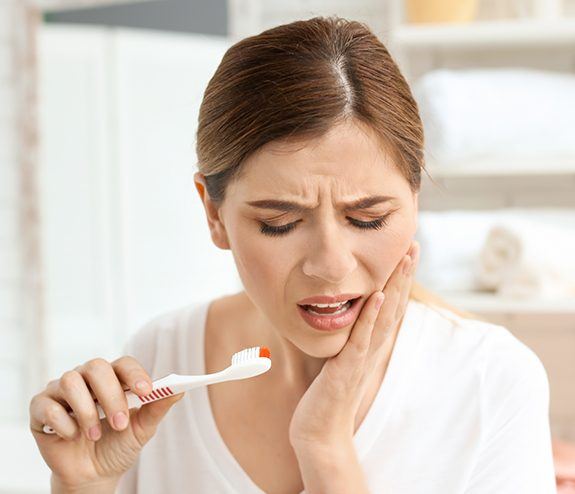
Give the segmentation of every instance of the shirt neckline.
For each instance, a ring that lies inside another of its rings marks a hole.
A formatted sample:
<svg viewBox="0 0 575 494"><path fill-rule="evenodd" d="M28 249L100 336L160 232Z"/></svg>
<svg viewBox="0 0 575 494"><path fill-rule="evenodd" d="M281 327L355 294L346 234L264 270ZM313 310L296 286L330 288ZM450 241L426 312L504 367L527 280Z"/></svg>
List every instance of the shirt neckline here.
<svg viewBox="0 0 575 494"><path fill-rule="evenodd" d="M419 337L424 320L423 313L424 304L411 299L407 306L405 315L392 352L386 373L373 402L359 427L356 431L353 439L360 462L365 458L378 438L390 414L405 391L407 383L411 374L418 349ZM214 470L220 478L232 491L250 494L266 494L263 490L253 481L241 466L228 448L220 434L213 415L206 386L202 386L185 395L189 416L194 416L204 447L214 464ZM191 373L205 374L204 338L208 309L213 300L208 300L200 304L198 323L189 329L192 340L188 347L193 360Z"/></svg>

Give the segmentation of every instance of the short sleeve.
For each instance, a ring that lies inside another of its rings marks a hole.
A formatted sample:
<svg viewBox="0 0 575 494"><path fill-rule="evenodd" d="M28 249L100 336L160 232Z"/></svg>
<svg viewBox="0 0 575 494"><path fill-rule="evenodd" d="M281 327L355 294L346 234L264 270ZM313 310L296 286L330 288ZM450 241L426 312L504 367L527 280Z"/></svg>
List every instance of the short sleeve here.
<svg viewBox="0 0 575 494"><path fill-rule="evenodd" d="M494 333L485 360L482 385L482 421L484 425L481 446L465 494L556 494L549 417L549 383L545 368L535 353L503 327L493 328Z"/></svg>

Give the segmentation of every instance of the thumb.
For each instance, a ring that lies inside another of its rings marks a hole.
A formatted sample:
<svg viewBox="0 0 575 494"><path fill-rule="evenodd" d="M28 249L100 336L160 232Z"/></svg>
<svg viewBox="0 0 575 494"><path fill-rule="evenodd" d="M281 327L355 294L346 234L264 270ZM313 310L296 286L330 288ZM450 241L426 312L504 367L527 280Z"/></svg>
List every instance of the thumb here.
<svg viewBox="0 0 575 494"><path fill-rule="evenodd" d="M182 399L185 393L182 393L144 405L137 409L131 410L131 421L134 426L134 433L143 445L155 434L157 426L173 405Z"/></svg>

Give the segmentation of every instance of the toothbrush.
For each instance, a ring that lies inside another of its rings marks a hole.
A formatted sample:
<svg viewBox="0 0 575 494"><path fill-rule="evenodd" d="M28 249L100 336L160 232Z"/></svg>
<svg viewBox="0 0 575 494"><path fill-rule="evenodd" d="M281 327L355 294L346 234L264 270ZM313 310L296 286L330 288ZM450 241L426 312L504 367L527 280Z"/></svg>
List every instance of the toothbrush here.
<svg viewBox="0 0 575 494"><path fill-rule="evenodd" d="M186 375L170 374L162 378L153 381L152 386L153 391L147 395L141 397L129 390L125 392L129 409L139 407L201 386L253 377L268 371L271 367L270 351L265 347L251 347L235 353L232 357L230 366L219 372L202 375ZM105 417L105 412L96 399L95 401L100 420ZM56 433L49 425L43 425L43 430L47 435ZM69 412L70 416L74 417L74 412Z"/></svg>

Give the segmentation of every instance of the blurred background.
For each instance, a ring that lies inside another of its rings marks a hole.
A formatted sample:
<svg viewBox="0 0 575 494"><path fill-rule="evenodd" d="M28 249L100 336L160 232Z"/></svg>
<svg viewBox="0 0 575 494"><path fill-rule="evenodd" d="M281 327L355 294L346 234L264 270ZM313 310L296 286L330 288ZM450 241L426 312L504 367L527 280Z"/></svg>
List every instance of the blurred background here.
<svg viewBox="0 0 575 494"><path fill-rule="evenodd" d="M575 492L575 122L575 0L151 0L147 1L77 0L0 0L0 433L0 493L49 493L49 473L28 430L28 407L31 397L67 370L97 356L112 360L119 357L127 337L157 313L242 289L230 252L217 249L211 242L202 207L193 184L197 115L203 92L226 49L241 38L292 20L334 14L367 23L386 45L407 77L420 108L426 131L426 164L433 181L423 175L418 236L422 248L417 280L458 307L505 326L536 352L547 369L551 391L550 413L559 492Z"/></svg>

